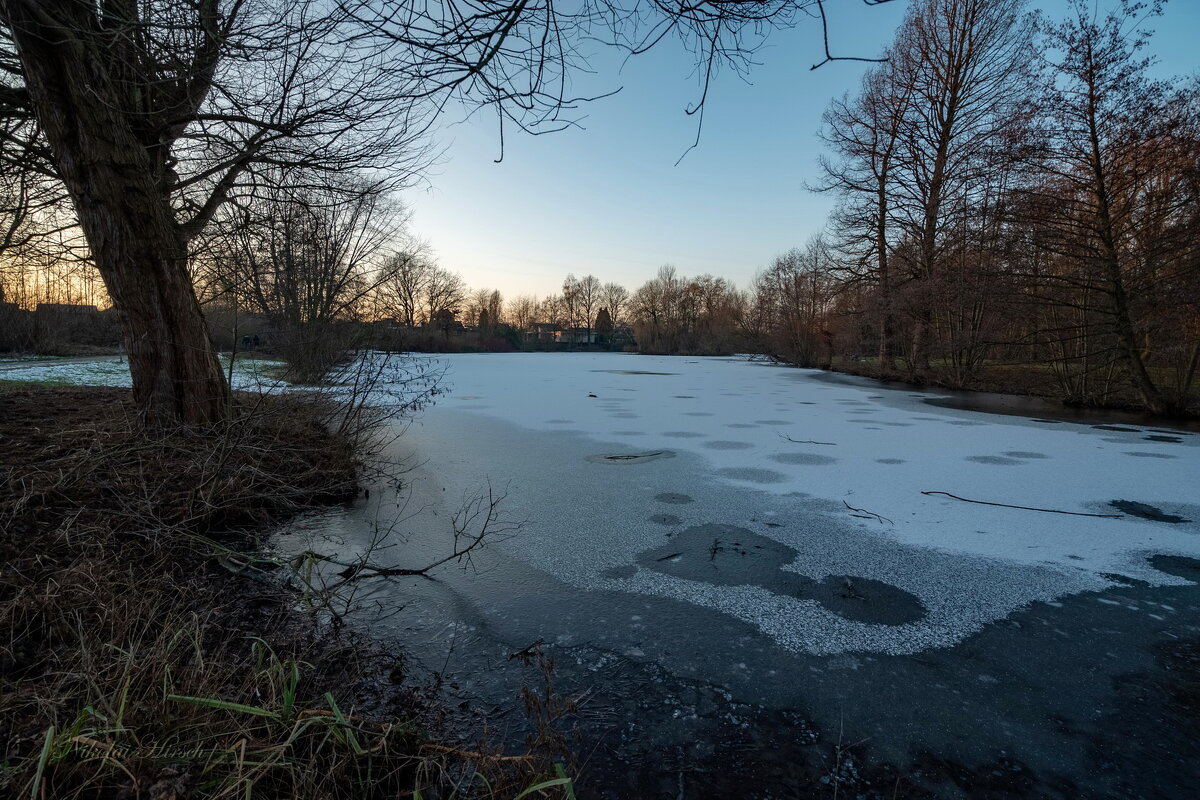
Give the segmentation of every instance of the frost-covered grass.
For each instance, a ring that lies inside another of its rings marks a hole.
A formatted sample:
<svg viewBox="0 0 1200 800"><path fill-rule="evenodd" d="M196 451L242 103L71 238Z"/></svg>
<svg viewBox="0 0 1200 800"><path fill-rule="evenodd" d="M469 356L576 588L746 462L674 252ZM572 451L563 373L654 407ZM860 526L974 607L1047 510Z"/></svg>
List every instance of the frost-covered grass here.
<svg viewBox="0 0 1200 800"><path fill-rule="evenodd" d="M59 363L45 363L51 360L38 358L35 364L23 365L20 359L0 361L0 383L52 386L85 386L129 387L130 379L128 360L122 356L82 359L64 359ZM285 388L288 384L277 377L282 374L280 362L266 359L237 358L234 362L232 377L233 388L240 390L273 391ZM229 358L221 354L222 369L228 374Z"/></svg>

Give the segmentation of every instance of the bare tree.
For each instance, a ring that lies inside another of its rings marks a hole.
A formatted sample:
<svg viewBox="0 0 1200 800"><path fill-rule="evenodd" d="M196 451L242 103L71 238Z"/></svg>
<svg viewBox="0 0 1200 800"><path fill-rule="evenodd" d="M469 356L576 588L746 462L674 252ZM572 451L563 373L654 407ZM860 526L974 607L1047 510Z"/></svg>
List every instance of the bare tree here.
<svg viewBox="0 0 1200 800"><path fill-rule="evenodd" d="M601 297L601 284L595 276L589 274L578 280L575 285L575 297L580 317L584 322L584 326L587 331L587 342L591 342L592 329L595 321L595 314L599 308Z"/></svg>
<svg viewBox="0 0 1200 800"><path fill-rule="evenodd" d="M536 321L538 304L537 297L529 295L519 295L507 301L504 307L506 317L510 323L519 330L527 330Z"/></svg>
<svg viewBox="0 0 1200 800"><path fill-rule="evenodd" d="M760 317L760 346L766 352L787 362L807 367L828 365L832 359L828 317L836 287L832 276L834 266L829 249L821 237L815 237L802 248L793 249L777 257L770 266L756 277L753 288L754 300L753 305Z"/></svg>
<svg viewBox="0 0 1200 800"><path fill-rule="evenodd" d="M659 268L656 277L641 286L629 300L629 315L633 321L639 348L644 352L676 353L693 352L707 353L727 352L740 324L741 311L738 293L726 280L707 275L691 279L681 276L672 264Z"/></svg>
<svg viewBox="0 0 1200 800"><path fill-rule="evenodd" d="M413 3L401 0L0 0L0 62L10 80L0 86L0 113L13 124L0 127L37 155L37 168L64 184L111 298L121 317L136 398L146 422L208 423L225 414L228 393L189 277L187 248L223 204L256 187L257 165L300 165L332 172L364 167L403 181L427 160L418 143L433 113L455 99L495 107L499 118L538 132L564 126L561 112L574 106L566 89L580 42L602 38L635 54L676 33L695 49L702 70L701 109L717 65L745 71L768 28L792 24L799 10L825 11L819 0L741 0L674 6L642 0L627 8L609 0L565 10L546 0L469 0L465 3Z"/></svg>
<svg viewBox="0 0 1200 800"><path fill-rule="evenodd" d="M505 323L503 296L499 290L492 290L489 295L486 306L489 316L490 321L492 325L500 325Z"/></svg>
<svg viewBox="0 0 1200 800"><path fill-rule="evenodd" d="M466 285L461 276L434 265L427 273L422 286L422 299L424 307L424 324L431 324L445 319L447 314L451 320L461 312L467 298Z"/></svg>
<svg viewBox="0 0 1200 800"><path fill-rule="evenodd" d="M562 285L561 302L561 309L565 323L572 328L582 327L583 312L581 298L580 280L572 274L568 274Z"/></svg>
<svg viewBox="0 0 1200 800"><path fill-rule="evenodd" d="M423 130L401 75L383 71L378 57L346 58L345 30L319 0L221 3L217 0L102 0L5 0L0 5L0 59L12 81L4 86L2 106L7 117L37 122L37 137L28 142L40 156L40 169L63 183L122 324L136 399L147 422L211 422L225 414L228 389L217 362L188 273L188 247L225 202L254 190L259 165L302 165L328 173L365 166L407 177L424 158L414 139Z"/></svg>
<svg viewBox="0 0 1200 800"><path fill-rule="evenodd" d="M536 315L539 321L554 325L560 325L569 324L568 315L565 302L562 295L552 294L543 299L538 305Z"/></svg>
<svg viewBox="0 0 1200 800"><path fill-rule="evenodd" d="M960 239L964 215L969 215L1004 149L1005 136L1023 102L1032 55L1029 26L1023 22L1024 0L923 0L913 6L897 38L887 74L902 87L892 93L909 97L900 125L896 158L889 169L894 175L892 207L901 237L912 243L903 252L902 261L915 285L908 290L914 327L908 362L914 378L927 374L930 356L929 347L938 306L937 278Z"/></svg>
<svg viewBox="0 0 1200 800"><path fill-rule="evenodd" d="M837 160L821 159L827 182L818 189L838 192L842 200L834 215L833 227L841 239L840 245L850 256L850 274L873 285L876 293L878 350L879 368L885 372L893 367L895 326L894 298L896 281L890 260L894 239L892 220L895 163L897 159L901 124L908 114L912 94L911 85L895 79L891 62L868 71L858 96L836 99L826 111L824 138L838 155Z"/></svg>
<svg viewBox="0 0 1200 800"><path fill-rule="evenodd" d="M389 269L400 269L407 263L395 258L390 246L402 238L408 218L403 209L383 193L381 185L350 177L338 177L319 189L312 178L301 174L296 181L280 178L269 192L242 207L227 206L213 232L215 254L233 267L235 290L243 304L273 319L279 339L276 344L300 381L315 382L343 355L346 342L338 323L364 317L364 303L380 286L390 282Z"/></svg>
<svg viewBox="0 0 1200 800"><path fill-rule="evenodd" d="M393 318L406 327L413 328L424 322L424 297L425 283L435 266L429 259L425 245L414 241L408 246L392 254L384 270L385 276L377 290L378 306L381 314Z"/></svg>
<svg viewBox="0 0 1200 800"><path fill-rule="evenodd" d="M612 324L616 327L621 326L624 322L623 312L625 311L629 298L629 291L623 286L613 282L603 284L600 296L600 304L608 310Z"/></svg>
<svg viewBox="0 0 1200 800"><path fill-rule="evenodd" d="M1151 329L1161 301L1172 305L1195 279L1195 238L1182 233L1180 222L1195 214L1195 195L1184 164L1190 161L1185 119L1194 112L1195 98L1185 91L1173 99L1166 85L1147 78L1148 59L1138 56L1149 40L1141 20L1161 13L1162 2L1144 3L1122 0L1115 10L1100 16L1089 2L1071 0L1069 18L1058 24L1043 24L1044 47L1053 57L1044 65L1041 139L1036 168L1041 177L1024 193L1026 218L1038 232L1036 243L1052 264L1035 276L1042 287L1055 287L1053 303L1086 307L1084 323L1094 330L1101 345L1106 341L1146 407L1158 413L1174 410L1182 398L1167 398L1147 367ZM1162 286L1172 287L1170 299L1158 293Z"/></svg>
<svg viewBox="0 0 1200 800"><path fill-rule="evenodd" d="M482 288L471 293L468 303L467 319L483 331L501 323L502 309L503 303L501 294L498 290Z"/></svg>

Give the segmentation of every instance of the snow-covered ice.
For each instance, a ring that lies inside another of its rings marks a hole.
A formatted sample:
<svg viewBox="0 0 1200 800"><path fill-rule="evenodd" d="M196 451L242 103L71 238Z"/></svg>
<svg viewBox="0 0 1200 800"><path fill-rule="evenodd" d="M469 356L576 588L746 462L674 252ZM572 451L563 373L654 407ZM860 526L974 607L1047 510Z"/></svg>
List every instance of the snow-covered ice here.
<svg viewBox="0 0 1200 800"><path fill-rule="evenodd" d="M0 381L25 381L57 385L84 385L114 387L130 387L130 374L127 360L120 356L80 359L38 359L36 364L28 364L28 357L0 359ZM233 387L239 390L272 391L286 385L267 376L264 370L278 362L243 358L235 360L232 376ZM228 374L228 357L220 356L222 368Z"/></svg>
<svg viewBox="0 0 1200 800"><path fill-rule="evenodd" d="M754 626L788 649L823 654L857 650L909 653L954 643L1029 603L1106 588L1115 573L1160 585L1187 583L1185 579L1152 569L1147 556L1166 553L1200 558L1200 435L1170 435L1134 427L1045 422L936 407L922 401L932 395L823 381L822 373L766 365L741 359L656 357L615 354L482 354L444 356L453 392L426 413L405 439L431 487L463 495L486 480L509 486L508 511L528 521L521 535L502 545L506 552L572 586L669 598L725 612ZM847 575L881 581L915 595L928 612L917 622L888 626L847 619L808 598L775 593L758 585L721 585L636 566L638 554L663 544L665 534L711 523L735 526L782 543L798 554L776 568L812 578ZM1089 514L1119 514L1114 499L1146 504L1190 520L1176 525L1127 515L1114 519L975 505L921 491L940 491L978 500ZM675 457L599 464L594 456L665 452Z"/></svg>
<svg viewBox="0 0 1200 800"><path fill-rule="evenodd" d="M505 514L526 522L519 536L498 545L507 556L577 590L621 593L718 611L752 626L785 649L816 654L873 651L899 654L952 645L1022 607L1112 586L1116 575L1160 585L1184 585L1184 578L1154 569L1147 559L1158 554L1200 557L1200 435L1136 426L1049 422L946 408L925 403L933 394L830 381L827 374L732 359L534 353L440 356L451 392L424 413L396 446L417 465L407 478L435 528L459 499L488 483L506 489ZM763 566L763 580L731 585L654 568L643 556L686 530L715 523L776 541L796 556ZM925 611L918 621L887 625L852 619L802 593L772 592L780 571L816 581L846 575L885 583L916 598ZM118 358L79 363L0 366L0 379L128 386L127 366ZM495 626L529 616L551 589L532 584L508 587L485 601ZM1050 513L972 504L922 491L944 492L976 500L1096 515L1119 514L1112 501L1130 501L1188 521L1175 524L1125 514L1119 518ZM535 612L575 620L555 638L567 642L617 636L598 618L564 608ZM278 387L257 374L262 362L239 361L234 372L237 388ZM348 548L369 537L369 525L346 516L339 532ZM606 461L605 455L654 454L649 458Z"/></svg>

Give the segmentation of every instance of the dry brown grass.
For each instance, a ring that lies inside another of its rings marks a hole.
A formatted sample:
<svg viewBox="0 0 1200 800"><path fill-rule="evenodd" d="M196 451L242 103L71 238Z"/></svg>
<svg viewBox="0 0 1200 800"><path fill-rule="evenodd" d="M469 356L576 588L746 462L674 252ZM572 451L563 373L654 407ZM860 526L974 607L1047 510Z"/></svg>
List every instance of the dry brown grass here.
<svg viewBox="0 0 1200 800"><path fill-rule="evenodd" d="M148 439L137 431L128 393L120 389L0 389L0 665L0 795L18 797L176 798L193 797L427 797L484 794L513 797L524 787L551 781L536 797L564 785L545 759L470 752L431 733L432 711L424 698L404 685L403 661L344 632L321 632L313 621L294 611L294 597L285 585L226 572L220 553L258 553L252 532L288 513L355 493L354 452L345 439L326 433L319 410L304 401L241 398L233 423L217 431L182 430Z"/></svg>

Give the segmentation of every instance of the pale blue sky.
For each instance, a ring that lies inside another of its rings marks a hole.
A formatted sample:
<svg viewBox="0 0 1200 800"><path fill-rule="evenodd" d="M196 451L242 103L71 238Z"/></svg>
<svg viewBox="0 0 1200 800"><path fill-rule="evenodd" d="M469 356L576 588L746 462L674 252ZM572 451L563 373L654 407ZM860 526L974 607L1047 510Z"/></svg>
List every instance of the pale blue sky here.
<svg viewBox="0 0 1200 800"><path fill-rule="evenodd" d="M441 266L460 273L472 287L498 288L508 297L522 292L542 296L559 290L566 273L589 274L636 289L662 265L671 262L684 274L714 273L744 286L775 255L801 243L822 228L833 199L807 190L804 183L819 180L816 160L823 146L817 136L823 111L832 97L856 88L867 64L837 61L810 72L821 51L819 21L772 35L747 83L731 73L722 74L711 91L700 145L674 166L695 137L695 119L683 112L699 95L688 54L672 43L621 65L610 57L595 61L597 86L622 89L618 95L592 103L581 110L583 128L538 137L507 131L503 162L493 163L501 148L494 116L484 115L443 128L441 144L447 149L427 188L408 192L415 234L429 241ZM867 8L858 0L829 0L831 47L837 55L873 56L890 40L907 7L907 0ZM1153 48L1164 74L1187 74L1199 69L1200 1L1173 0L1157 23ZM1062 0L1045 0L1037 5L1053 13Z"/></svg>

